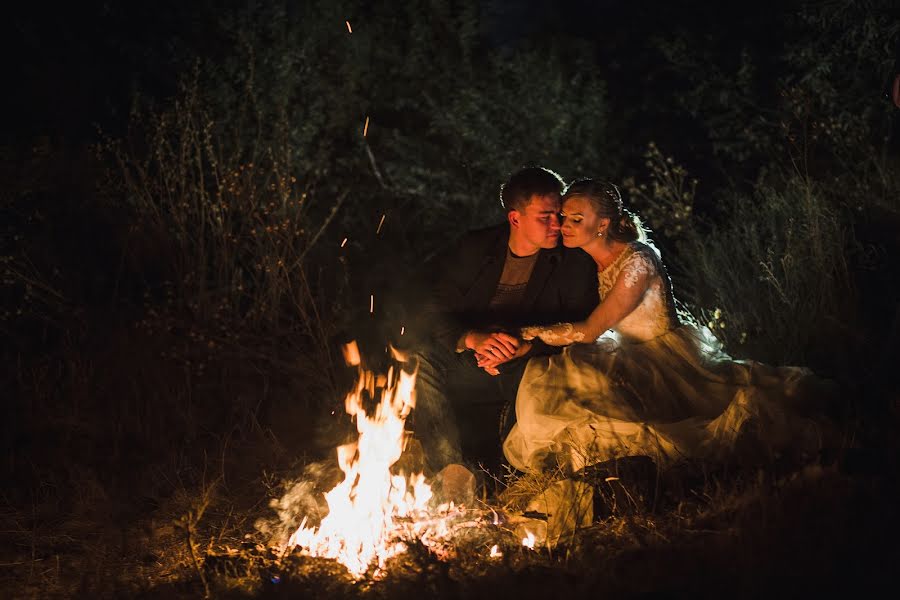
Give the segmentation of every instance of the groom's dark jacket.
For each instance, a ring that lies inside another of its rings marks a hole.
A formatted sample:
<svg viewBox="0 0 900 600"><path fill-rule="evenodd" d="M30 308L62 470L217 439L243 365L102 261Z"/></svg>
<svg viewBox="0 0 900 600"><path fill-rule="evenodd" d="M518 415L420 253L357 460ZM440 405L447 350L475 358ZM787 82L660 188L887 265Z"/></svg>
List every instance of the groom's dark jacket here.
<svg viewBox="0 0 900 600"><path fill-rule="evenodd" d="M431 283L430 293L425 308L426 323L434 342L453 352L464 331L505 329L512 330L525 325L578 321L587 317L599 302L596 265L592 259L581 250L564 248L561 244L555 248L540 250L519 307L515 309L492 310L490 304L498 285L505 263L509 238L509 224L504 224L467 233L451 250L444 253L429 267ZM556 351L538 342L528 356Z"/></svg>

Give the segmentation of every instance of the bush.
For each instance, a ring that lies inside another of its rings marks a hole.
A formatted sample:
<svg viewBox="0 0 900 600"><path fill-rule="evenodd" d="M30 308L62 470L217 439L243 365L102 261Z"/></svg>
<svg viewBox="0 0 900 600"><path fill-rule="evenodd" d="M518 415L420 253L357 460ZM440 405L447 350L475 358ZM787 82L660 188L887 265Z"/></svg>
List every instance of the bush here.
<svg viewBox="0 0 900 600"><path fill-rule="evenodd" d="M779 364L808 364L847 356L858 342L857 293L850 271L848 253L855 243L840 213L819 185L795 175L779 188L761 186L751 195L732 193L723 202L731 208L720 223L705 228L693 227L678 248L684 254L679 261L692 304L718 307L708 325L734 350Z"/></svg>
<svg viewBox="0 0 900 600"><path fill-rule="evenodd" d="M878 218L896 222L896 200L900 187L889 157L872 156L856 170L836 171L832 176L813 178L774 164L750 191L723 189L716 194L717 210L698 216L693 209L698 184L683 167L652 143L645 154L647 173L643 178L627 178L623 184L633 205L647 221L657 242L663 249L680 298L688 301L688 310L709 326L734 354L781 364L809 364L835 376L857 381L860 369L883 362L880 354L894 342L882 327L891 309L889 297L895 280L889 259L891 240L872 228Z"/></svg>
<svg viewBox="0 0 900 600"><path fill-rule="evenodd" d="M257 140L238 151L229 145L238 131L254 120L218 116L199 88L196 76L167 109L158 112L136 107L129 139L122 141L109 140L104 149L118 167L108 193L123 200L134 213L133 229L155 235L146 251L156 256L132 257L146 261L164 261L160 271L168 278L147 284L171 286L176 310L187 310L196 324L218 327L222 333L248 331L271 334L286 327L282 334L294 334L292 315L299 314L307 335L321 340L314 316L320 309L307 277L308 257L346 198L346 192L333 199L329 210L320 217L310 209L317 196L310 193L308 178L295 175L296 162L292 148L284 139Z"/></svg>

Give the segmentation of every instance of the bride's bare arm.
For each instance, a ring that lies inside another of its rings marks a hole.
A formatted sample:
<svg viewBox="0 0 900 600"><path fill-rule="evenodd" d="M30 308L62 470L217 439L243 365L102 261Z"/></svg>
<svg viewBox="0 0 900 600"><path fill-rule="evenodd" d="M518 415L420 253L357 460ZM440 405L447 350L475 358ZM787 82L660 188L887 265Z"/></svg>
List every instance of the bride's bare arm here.
<svg viewBox="0 0 900 600"><path fill-rule="evenodd" d="M653 261L641 252L635 252L627 261L610 292L584 321L541 326L528 326L521 330L522 339L529 340L537 337L550 345L561 346L576 343L591 343L606 331L614 326L634 310L640 303L656 271Z"/></svg>

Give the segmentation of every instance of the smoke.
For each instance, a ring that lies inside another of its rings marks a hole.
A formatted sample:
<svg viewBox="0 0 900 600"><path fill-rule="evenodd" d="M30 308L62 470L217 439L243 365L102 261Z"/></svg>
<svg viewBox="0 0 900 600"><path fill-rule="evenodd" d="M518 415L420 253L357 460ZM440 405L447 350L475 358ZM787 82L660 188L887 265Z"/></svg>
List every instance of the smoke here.
<svg viewBox="0 0 900 600"><path fill-rule="evenodd" d="M272 499L269 503L269 507L274 510L276 516L259 518L253 526L267 539L270 546L285 545L290 537L305 517L310 525L316 524L327 515L328 509L324 493L335 485L343 475L334 460L309 463L305 466L301 475L296 479L284 481L283 487L286 491L281 497Z"/></svg>

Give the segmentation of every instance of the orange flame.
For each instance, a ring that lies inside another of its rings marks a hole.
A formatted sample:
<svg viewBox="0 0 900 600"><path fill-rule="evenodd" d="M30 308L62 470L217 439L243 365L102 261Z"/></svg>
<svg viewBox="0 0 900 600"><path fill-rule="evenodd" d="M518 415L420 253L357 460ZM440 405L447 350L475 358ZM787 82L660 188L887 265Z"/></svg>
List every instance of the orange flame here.
<svg viewBox="0 0 900 600"><path fill-rule="evenodd" d="M405 537L403 529L394 519L415 519L426 516L426 506L433 495L422 474L410 476L392 474L390 468L401 456L405 439L404 423L414 404L415 374L391 367L386 376L374 374L361 368L356 388L347 395L345 405L346 412L357 419L358 440L337 448L338 463L345 475L345 479L325 495L330 511L317 528L308 528L305 520L287 542L289 547L300 546L308 555L333 558L344 564L353 575L362 576L373 563L383 569L386 560L404 550L405 546L398 538ZM348 364L359 364L359 351L353 342L343 349ZM366 414L363 399L380 397L372 415Z"/></svg>
<svg viewBox="0 0 900 600"><path fill-rule="evenodd" d="M358 367L359 375L356 386L345 398L345 411L355 418L359 436L356 441L337 448L338 464L346 477L324 496L330 511L317 527L308 527L306 517L289 539L287 549L298 547L306 555L336 559L356 577L361 577L374 565L376 575L383 571L387 560L406 550L405 540L417 539L427 547L437 549L452 530L451 520L467 512L450 504L441 504L434 515L428 511L433 492L422 474L392 474L391 468L401 456L406 439L405 420L415 405L415 373L391 366L386 376L375 374L363 368L359 350L354 341L343 347L343 356L348 365ZM533 549L537 540L534 534L527 531L521 545ZM400 352L391 347L391 357L400 364L408 359ZM496 544L490 551L490 558L500 558L503 554ZM499 515L492 509L492 525L499 526ZM368 414L365 404L377 400L377 406Z"/></svg>

